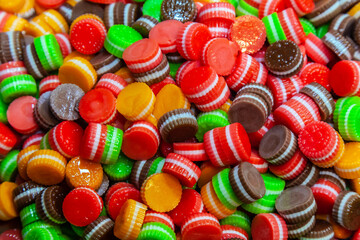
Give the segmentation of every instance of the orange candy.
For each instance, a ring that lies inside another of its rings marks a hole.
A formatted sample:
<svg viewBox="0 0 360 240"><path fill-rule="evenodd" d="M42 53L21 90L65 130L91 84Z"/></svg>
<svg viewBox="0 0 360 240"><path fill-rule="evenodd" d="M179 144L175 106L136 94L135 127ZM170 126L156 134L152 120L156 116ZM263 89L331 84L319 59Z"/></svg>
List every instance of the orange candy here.
<svg viewBox="0 0 360 240"><path fill-rule="evenodd" d="M134 79L130 70L126 67L124 67L120 68L117 72L114 73L117 75L121 77L129 84L134 82Z"/></svg>
<svg viewBox="0 0 360 240"><path fill-rule="evenodd" d="M18 185L14 183L10 182L4 182L0 184L0 220L5 221L12 219L18 216L18 214L15 208L13 197L13 191Z"/></svg>
<svg viewBox="0 0 360 240"><path fill-rule="evenodd" d="M52 150L39 150L34 153L31 156L27 166L27 174L30 179L37 183L45 185L53 185L61 183L64 179L65 175L65 171L67 162L65 158L61 154L56 151Z"/></svg>
<svg viewBox="0 0 360 240"><path fill-rule="evenodd" d="M128 199L123 205L119 214L116 219L114 227L114 235L118 238L124 240L136 240L138 236L145 217L146 209L147 211L147 206L132 199Z"/></svg>
<svg viewBox="0 0 360 240"><path fill-rule="evenodd" d="M225 111L227 114L228 112L230 107L232 103L233 102L229 99L218 109Z"/></svg>
<svg viewBox="0 0 360 240"><path fill-rule="evenodd" d="M167 212L173 210L179 203L181 199L182 191L182 187L179 181L176 177L166 173L157 173L147 178L147 179L143 184L141 188L141 197L145 204L146 204L152 209L159 212Z"/></svg>
<svg viewBox="0 0 360 240"><path fill-rule="evenodd" d="M40 146L38 145L32 145L28 147L19 152L18 156L17 157L17 162L19 175L25 180L28 180L29 178L27 175L27 167L28 161L29 161L32 154L40 149Z"/></svg>
<svg viewBox="0 0 360 240"><path fill-rule="evenodd" d="M222 167L216 167L209 162L204 162L201 166L201 174L199 179L197 183L198 187L201 188L206 184L211 181L213 176L224 169L226 168Z"/></svg>
<svg viewBox="0 0 360 240"><path fill-rule="evenodd" d="M82 159L79 157L73 157L68 163L66 167L66 181L69 187L73 188L80 187L87 187L96 190L100 187L103 179L103 169L100 163L93 162Z"/></svg>

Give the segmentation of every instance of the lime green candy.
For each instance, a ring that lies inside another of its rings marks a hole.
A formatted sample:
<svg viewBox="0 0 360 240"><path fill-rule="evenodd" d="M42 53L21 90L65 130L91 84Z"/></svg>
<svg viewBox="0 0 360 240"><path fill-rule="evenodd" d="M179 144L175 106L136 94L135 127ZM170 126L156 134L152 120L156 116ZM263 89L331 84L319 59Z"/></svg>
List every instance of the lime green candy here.
<svg viewBox="0 0 360 240"><path fill-rule="evenodd" d="M49 132L47 132L42 138L40 142L40 149L50 149L51 151L51 147L49 141Z"/></svg>
<svg viewBox="0 0 360 240"><path fill-rule="evenodd" d="M256 214L266 213L270 213L275 212L275 205L276 199L273 198L269 196L264 196L264 197L252 203L248 204L244 204L243 203L242 208L249 212Z"/></svg>
<svg viewBox="0 0 360 240"><path fill-rule="evenodd" d="M176 236L174 231L168 226L162 223L158 222L148 222L150 223L145 223L142 227L139 234L136 240L176 240Z"/></svg>
<svg viewBox="0 0 360 240"><path fill-rule="evenodd" d="M238 1L236 0L227 0L227 2L233 5L235 9L236 9L238 5Z"/></svg>
<svg viewBox="0 0 360 240"><path fill-rule="evenodd" d="M360 124L359 126L360 118L360 106L356 104L348 104L341 109L338 121L338 127L340 135L342 136L344 140L351 141L360 141Z"/></svg>
<svg viewBox="0 0 360 240"><path fill-rule="evenodd" d="M123 136L123 132L121 129L113 127L109 125L105 125L107 126L107 134L104 149L104 151L101 158L101 163L104 164L113 164L117 162L119 154L121 149Z"/></svg>
<svg viewBox="0 0 360 240"><path fill-rule="evenodd" d="M8 181L14 181L17 173L17 158L19 151L17 150L11 150L0 163L0 180L1 182Z"/></svg>
<svg viewBox="0 0 360 240"><path fill-rule="evenodd" d="M243 229L247 232L250 237L251 235L251 220L249 216L245 213L241 211L237 210L236 212L229 216L220 220L220 224L223 225L229 225L242 228Z"/></svg>
<svg viewBox="0 0 360 240"><path fill-rule="evenodd" d="M208 112L200 113L197 118L198 128L196 135L195 135L199 142L203 142L203 137L205 133L213 129L218 127L222 127L226 126L230 124L227 113L222 110L218 109L213 111Z"/></svg>
<svg viewBox="0 0 360 240"><path fill-rule="evenodd" d="M0 84L0 90L2 98L2 99L5 103L9 103L18 97L27 95L36 96L37 92L37 87L35 79L30 75L28 74L21 74L23 75L18 75L7 78L3 80Z"/></svg>
<svg viewBox="0 0 360 240"><path fill-rule="evenodd" d="M113 55L119 58L122 58L122 55L125 49L135 42L141 40L142 38L141 34L132 28L128 26L122 25L113 25L109 30L104 43L104 46L107 51Z"/></svg>
<svg viewBox="0 0 360 240"><path fill-rule="evenodd" d="M261 174L262 178L263 178L266 190L265 196L269 196L271 198L276 199L281 193L284 190L285 186L285 181L282 179L276 176L271 173L263 173L265 174Z"/></svg>
<svg viewBox="0 0 360 240"><path fill-rule="evenodd" d="M153 17L159 21L160 23L161 19L161 7L163 0L146 0L143 6L142 12L143 10L143 15L148 15Z"/></svg>
<svg viewBox="0 0 360 240"><path fill-rule="evenodd" d="M151 177L150 176L157 173L161 173L163 167L165 162L165 158L161 157L159 157L155 159L151 165L147 175L147 177Z"/></svg>
<svg viewBox="0 0 360 240"><path fill-rule="evenodd" d="M221 203L229 209L235 209L243 203L238 199L238 198L232 188L230 183L229 176L230 169L227 168L216 174L212 179L212 184L214 188L215 192Z"/></svg>
<svg viewBox="0 0 360 240"><path fill-rule="evenodd" d="M240 0L238 6L236 8L236 16L250 15L258 17L258 13L259 13L258 9L254 7L249 4L244 0Z"/></svg>
<svg viewBox="0 0 360 240"><path fill-rule="evenodd" d="M52 229L51 231L55 232L59 234L61 234L61 231L59 226L50 224L40 220L30 224L25 227L23 227L22 232L23 239L25 240L30 232L36 229ZM27 238L33 240L38 238Z"/></svg>
<svg viewBox="0 0 360 240"><path fill-rule="evenodd" d="M320 38L322 38L328 31L330 24L331 23L326 23L328 24L325 24L321 26L319 26L316 30L316 36Z"/></svg>
<svg viewBox="0 0 360 240"><path fill-rule="evenodd" d="M23 227L27 226L28 225L37 221L41 220L41 219L37 211L36 210L36 204L34 203L25 207L21 210L19 215L20 215L21 222Z"/></svg>
<svg viewBox="0 0 360 240"><path fill-rule="evenodd" d="M116 163L107 165L103 165L103 169L109 178L113 181L122 181L127 180L130 176L134 163L134 161L130 159L123 154L120 154L118 158Z"/></svg>
<svg viewBox="0 0 360 240"><path fill-rule="evenodd" d="M356 96L351 96L353 97L347 97L338 99L336 102L335 109L333 113L333 117L334 125L335 129L339 129L338 126L338 121L340 113L343 107L347 106L348 105L357 104L355 105L360 105L360 97Z"/></svg>
<svg viewBox="0 0 360 240"><path fill-rule="evenodd" d="M7 118L7 112L6 114L8 107L8 106L2 99L1 97L0 100L0 122L1 122L5 124L7 124L8 123Z"/></svg>
<svg viewBox="0 0 360 240"><path fill-rule="evenodd" d="M24 240L60 240L60 239L57 232L54 229L50 228L37 228L30 230L28 234L24 238Z"/></svg>
<svg viewBox="0 0 360 240"><path fill-rule="evenodd" d="M314 25L307 19L303 18L299 18L299 20L303 28L306 35L306 36L311 33L314 33L312 34L316 35L316 29Z"/></svg>
<svg viewBox="0 0 360 240"><path fill-rule="evenodd" d="M43 66L45 70L49 72L58 69L63 63L63 57L61 52L60 47L54 35L52 34L46 34L48 35L41 36L34 39L34 43L35 49L40 61L41 65Z"/></svg>
<svg viewBox="0 0 360 240"><path fill-rule="evenodd" d="M269 43L271 44L276 42L277 41L282 40L286 40L287 39L284 31L280 23L280 21L276 12L275 12L270 15L264 17L262 20L265 26L266 30L267 38Z"/></svg>
<svg viewBox="0 0 360 240"><path fill-rule="evenodd" d="M183 63L173 63L169 62L170 71L169 74L171 77L175 79L176 78L176 74L179 68L182 64Z"/></svg>

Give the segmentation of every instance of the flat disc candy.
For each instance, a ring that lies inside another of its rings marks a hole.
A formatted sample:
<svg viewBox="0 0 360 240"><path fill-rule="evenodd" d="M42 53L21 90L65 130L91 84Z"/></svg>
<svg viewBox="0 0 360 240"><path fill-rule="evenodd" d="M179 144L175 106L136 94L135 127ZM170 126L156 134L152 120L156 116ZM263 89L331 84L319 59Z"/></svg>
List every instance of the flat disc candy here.
<svg viewBox="0 0 360 240"><path fill-rule="evenodd" d="M265 56L265 63L271 73L281 78L287 78L292 76L298 73L301 69L303 65L303 57L300 49L297 44L291 41L287 40L282 40L274 43L267 48Z"/></svg>
<svg viewBox="0 0 360 240"><path fill-rule="evenodd" d="M186 22L195 20L195 19L197 15L197 8L194 1L192 0L164 0L161 5L161 16L162 20L168 20L172 19L180 21L184 23Z"/></svg>

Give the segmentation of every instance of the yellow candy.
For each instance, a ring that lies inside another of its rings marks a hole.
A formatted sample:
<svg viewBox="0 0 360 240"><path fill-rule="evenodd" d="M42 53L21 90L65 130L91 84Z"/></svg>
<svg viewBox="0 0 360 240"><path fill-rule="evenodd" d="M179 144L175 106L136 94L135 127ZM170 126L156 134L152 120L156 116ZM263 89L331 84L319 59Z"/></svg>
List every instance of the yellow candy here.
<svg viewBox="0 0 360 240"><path fill-rule="evenodd" d="M158 121L153 114L150 114L146 120L148 122L149 122L155 126L157 126Z"/></svg>
<svg viewBox="0 0 360 240"><path fill-rule="evenodd" d="M166 113L173 110L183 108L189 109L190 108L190 104L180 88L177 86L173 84L167 84L160 90L156 97L156 100L154 108L153 114L156 119L159 119Z"/></svg>
<svg viewBox="0 0 360 240"><path fill-rule="evenodd" d="M16 15L11 15L7 20L5 25L3 31L7 32L8 31L21 31L25 30L28 24L28 21L25 19L20 17L14 16Z"/></svg>
<svg viewBox="0 0 360 240"><path fill-rule="evenodd" d="M345 144L345 149L344 153L342 157L336 164L334 168L337 174L341 177L347 179L351 179L360 178L360 143L358 142L350 142Z"/></svg>
<svg viewBox="0 0 360 240"><path fill-rule="evenodd" d="M66 61L59 69L59 79L61 83L70 83L78 85L82 90L86 92L90 90L95 84L97 79L97 75L95 70L89 61L83 58L76 57Z"/></svg>
<svg viewBox="0 0 360 240"><path fill-rule="evenodd" d="M218 109L225 111L227 114L228 112L230 107L232 103L233 102L229 99Z"/></svg>
<svg viewBox="0 0 360 240"><path fill-rule="evenodd" d="M93 56L94 55L86 55L81 53L77 51L72 51L71 53L64 58L64 63L71 59L73 59L77 57L80 57L85 59L89 61L90 61Z"/></svg>
<svg viewBox="0 0 360 240"><path fill-rule="evenodd" d="M15 208L13 197L13 191L18 185L14 183L10 182L3 182L0 186L0 220L5 221L12 219L18 216L18 214Z"/></svg>
<svg viewBox="0 0 360 240"><path fill-rule="evenodd" d="M7 12L12 13L16 13L21 10L24 4L25 4L25 0L0 0L0 9Z"/></svg>
<svg viewBox="0 0 360 240"><path fill-rule="evenodd" d="M147 206L132 199L128 199L123 205L119 214L116 219L114 227L114 235L118 238L124 240L136 240L138 236L146 214Z"/></svg>
<svg viewBox="0 0 360 240"><path fill-rule="evenodd" d="M127 67L123 67L118 70L118 71L113 74L115 74L121 77L129 84L134 82L134 78L133 77L130 70Z"/></svg>
<svg viewBox="0 0 360 240"><path fill-rule="evenodd" d="M146 120L152 112L154 108L155 100L155 96L149 86L144 83L133 83L126 86L118 95L116 107L119 112L128 120L133 121L142 120Z"/></svg>
<svg viewBox="0 0 360 240"><path fill-rule="evenodd" d="M27 25L25 29L26 33L33 36L33 37L37 37L42 36L48 34L54 34L54 32L50 26L43 20L41 16L36 16L38 17L33 18Z"/></svg>
<svg viewBox="0 0 360 240"><path fill-rule="evenodd" d="M358 18L360 17L360 3L357 3L353 8L352 7L348 13L351 17L352 16L357 19Z"/></svg>
<svg viewBox="0 0 360 240"><path fill-rule="evenodd" d="M351 179L350 181L351 185L351 189L359 194L360 194L360 178L355 178L357 179Z"/></svg>
<svg viewBox="0 0 360 240"><path fill-rule="evenodd" d="M36 12L37 15L39 15L43 12L47 10L48 9L46 9L41 6L35 1L34 8Z"/></svg>
<svg viewBox="0 0 360 240"><path fill-rule="evenodd" d="M209 162L206 162L201 165L201 174L197 183L198 187L201 188L206 184L212 180L212 177L216 175L216 174L226 168L222 167L216 167Z"/></svg>
<svg viewBox="0 0 360 240"><path fill-rule="evenodd" d="M29 161L32 154L40 149L40 146L38 145L32 145L20 151L17 157L17 162L19 175L25 180L28 180L29 178L27 175L27 167L28 161Z"/></svg>
<svg viewBox="0 0 360 240"><path fill-rule="evenodd" d="M179 181L176 177L166 173L158 173L152 175L146 179L141 188L141 197L144 203L148 205L152 209L159 212L167 212L173 210L179 203L181 199L182 191L182 187Z"/></svg>
<svg viewBox="0 0 360 240"><path fill-rule="evenodd" d="M65 19L58 11L51 9L50 10L44 11L42 14L44 19L49 26L53 29L55 33L66 33L69 31L69 27Z"/></svg>
<svg viewBox="0 0 360 240"><path fill-rule="evenodd" d="M65 158L61 154L56 151L52 150L39 150L34 153L31 156L27 166L27 174L30 179L37 183L45 185L53 185L61 183L64 179L65 175L65 171L67 162Z"/></svg>

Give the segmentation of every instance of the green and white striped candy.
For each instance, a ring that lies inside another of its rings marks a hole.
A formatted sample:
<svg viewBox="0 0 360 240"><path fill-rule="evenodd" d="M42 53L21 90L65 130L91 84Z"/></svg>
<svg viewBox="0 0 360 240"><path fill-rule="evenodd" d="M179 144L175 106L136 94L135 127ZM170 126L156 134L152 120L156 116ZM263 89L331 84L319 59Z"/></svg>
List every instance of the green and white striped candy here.
<svg viewBox="0 0 360 240"><path fill-rule="evenodd" d="M106 125L107 129L107 133L106 140L104 148L104 151L101 158L101 163L106 164L115 164L118 159L120 152L122 144L123 135L123 131L121 129L113 127L109 125Z"/></svg>
<svg viewBox="0 0 360 240"><path fill-rule="evenodd" d="M360 124L359 126L360 118L360 106L356 104L350 104L352 105L347 105L345 106L341 109L338 121L338 127L340 135L342 136L344 140L351 141L360 141Z"/></svg>
<svg viewBox="0 0 360 240"><path fill-rule="evenodd" d="M103 169L109 178L113 181L122 181L127 180L130 176L134 163L135 162L122 154L120 154L116 163L112 164L103 165Z"/></svg>
<svg viewBox="0 0 360 240"><path fill-rule="evenodd" d="M217 109L212 111L208 112L201 113L197 116L198 130L195 136L201 142L203 141L203 137L206 132L218 127L222 127L226 126L230 124L228 117L228 115L225 111Z"/></svg>
<svg viewBox="0 0 360 240"><path fill-rule="evenodd" d="M176 238L175 232L168 226L162 223L156 222L151 222L149 223L145 223L142 227L137 239L138 240L148 240L150 239L155 240L175 240Z"/></svg>
<svg viewBox="0 0 360 240"><path fill-rule="evenodd" d="M275 199L270 196L264 196L264 197L252 203L248 204L244 204L243 203L242 208L249 212L256 214L265 213L270 213L275 212L275 205L276 199Z"/></svg>
<svg viewBox="0 0 360 240"><path fill-rule="evenodd" d="M258 17L258 13L259 13L258 9L254 7L249 4L244 0L240 0L238 6L236 8L236 16L250 15Z"/></svg>
<svg viewBox="0 0 360 240"><path fill-rule="evenodd" d="M220 220L220 224L223 225L229 225L242 228L243 229L247 232L250 237L251 235L251 220L249 216L245 213L241 211L237 210L236 212L229 216Z"/></svg>
<svg viewBox="0 0 360 240"><path fill-rule="evenodd" d="M310 33L314 33L312 34L316 35L316 29L314 25L307 19L303 18L299 18L299 20L303 28L306 35L306 36Z"/></svg>
<svg viewBox="0 0 360 240"><path fill-rule="evenodd" d="M280 21L276 12L275 12L270 15L264 17L262 20L265 26L266 30L267 38L269 43L271 44L276 42L280 40L285 40L287 39L284 31L280 23Z"/></svg>
<svg viewBox="0 0 360 240"><path fill-rule="evenodd" d="M11 150L0 163L0 181L2 182L7 181L11 181L15 180L15 178L17 171L17 157L19 153L19 151L17 150Z"/></svg>
<svg viewBox="0 0 360 240"><path fill-rule="evenodd" d="M37 92L37 87L35 79L30 75L28 74L21 74L23 75L18 75L7 78L3 80L0 84L0 91L2 98L2 99L5 103L9 103L18 97L27 95L36 96Z"/></svg>
<svg viewBox="0 0 360 240"><path fill-rule="evenodd" d="M60 47L54 35L52 34L48 34L35 38L34 40L34 44L36 52L41 64L45 70L49 72L52 71L56 70L62 66L63 62L63 57L61 52Z"/></svg>
<svg viewBox="0 0 360 240"><path fill-rule="evenodd" d="M52 150L49 142L49 132L47 132L42 138L40 142L40 149L47 149Z"/></svg>
<svg viewBox="0 0 360 240"><path fill-rule="evenodd" d="M36 210L36 204L34 203L25 207L21 210L19 216L20 214L20 219L23 227L25 227L30 224L37 221L41 220L41 219L37 211Z"/></svg>
<svg viewBox="0 0 360 240"><path fill-rule="evenodd" d="M149 177L154 174L159 173L161 173L163 167L165 162L165 158L161 157L159 157L155 159L151 165L149 171L147 175L147 177Z"/></svg>

